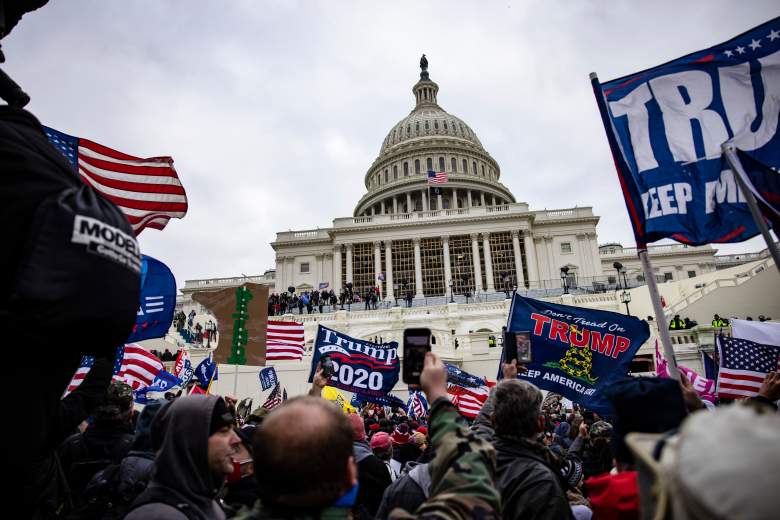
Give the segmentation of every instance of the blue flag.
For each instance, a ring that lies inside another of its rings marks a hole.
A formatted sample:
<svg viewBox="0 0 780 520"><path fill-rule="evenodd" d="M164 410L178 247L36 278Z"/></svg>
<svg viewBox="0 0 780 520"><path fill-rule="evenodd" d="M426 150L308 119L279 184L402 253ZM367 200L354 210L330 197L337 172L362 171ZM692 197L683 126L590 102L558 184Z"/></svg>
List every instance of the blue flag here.
<svg viewBox="0 0 780 520"><path fill-rule="evenodd" d="M410 390L410 396L406 406L406 412L408 417L421 418L427 415L429 407L427 400L420 390Z"/></svg>
<svg viewBox="0 0 780 520"><path fill-rule="evenodd" d="M262 389L264 391L276 386L278 382L278 378L274 367L268 367L260 370L259 375L260 380Z"/></svg>
<svg viewBox="0 0 780 520"><path fill-rule="evenodd" d="M721 153L721 145L727 143L764 165L766 170L753 169L750 176L775 175L780 163L780 136L777 132L780 107L780 18L776 18L726 42L671 61L662 65L601 84L594 78L592 83L612 151L636 240L640 246L664 238L695 245L717 242L740 242L754 236L758 231L734 178L735 174ZM756 180L752 184L772 185Z"/></svg>
<svg viewBox="0 0 780 520"><path fill-rule="evenodd" d="M351 401L351 405L359 409L363 407L368 402L377 404L384 406L404 408L405 404L401 399L394 395L388 394L384 396L365 395L354 393Z"/></svg>
<svg viewBox="0 0 780 520"><path fill-rule="evenodd" d="M195 374L199 382L199 386L205 390L208 390L212 382L218 379L217 375L218 371L217 364L213 362L211 354L209 356L199 363L195 370Z"/></svg>
<svg viewBox="0 0 780 520"><path fill-rule="evenodd" d="M179 378L172 374L162 369L155 377L153 381L151 386L156 387L162 389L159 391L166 391L176 386L180 386L182 382Z"/></svg>
<svg viewBox="0 0 780 520"><path fill-rule="evenodd" d="M309 382L312 381L318 362L323 355L329 356L334 362L335 372L328 383L331 386L362 395L384 396L389 393L398 381L400 370L400 362L397 354L398 346L397 342L383 343L375 343L351 337L340 332L319 325L313 355Z"/></svg>
<svg viewBox="0 0 780 520"><path fill-rule="evenodd" d="M717 363L713 359L710 354L703 351L701 353L704 370L706 378L716 382L717 383L719 367Z"/></svg>
<svg viewBox="0 0 780 520"><path fill-rule="evenodd" d="M447 370L447 382L453 384L463 387L471 388L475 388L483 386L487 384L485 379L466 372L454 365L445 363Z"/></svg>
<svg viewBox="0 0 780 520"><path fill-rule="evenodd" d="M528 373L519 377L528 380L540 388L557 393L603 415L611 415L611 407L602 394L604 389L627 374L629 366L636 352L649 336L649 328L647 323L634 317L612 312L550 303L514 295L506 329L511 332L524 333L530 338L533 362L527 364Z"/></svg>
<svg viewBox="0 0 780 520"><path fill-rule="evenodd" d="M140 304L135 324L131 333L125 343L132 343L149 339L164 337L171 325L176 301L176 284L174 276L168 267L160 261L146 255L142 255Z"/></svg>

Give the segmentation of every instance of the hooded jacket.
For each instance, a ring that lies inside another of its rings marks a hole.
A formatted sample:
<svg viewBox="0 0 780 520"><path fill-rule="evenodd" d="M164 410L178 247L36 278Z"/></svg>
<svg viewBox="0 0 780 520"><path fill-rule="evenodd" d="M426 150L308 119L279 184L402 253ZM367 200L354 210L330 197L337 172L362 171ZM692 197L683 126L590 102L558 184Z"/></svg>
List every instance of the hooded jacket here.
<svg viewBox="0 0 780 520"><path fill-rule="evenodd" d="M194 395L177 399L164 406L155 419L152 428L152 443L160 445L156 460L152 479L148 487L136 500L134 508L125 518L131 520L159 519L164 520L183 520L187 518L198 518L206 520L223 520L225 515L215 498L224 481L211 474L208 464L208 440L212 415L218 398L210 395ZM168 497L165 502L157 500L160 495Z"/></svg>
<svg viewBox="0 0 780 520"><path fill-rule="evenodd" d="M406 467L410 470L400 477L388 487L383 496L382 501L376 515L376 520L386 520L391 512L396 508L400 508L410 513L416 511L418 507L428 499L430 495L431 480L428 463L409 462Z"/></svg>

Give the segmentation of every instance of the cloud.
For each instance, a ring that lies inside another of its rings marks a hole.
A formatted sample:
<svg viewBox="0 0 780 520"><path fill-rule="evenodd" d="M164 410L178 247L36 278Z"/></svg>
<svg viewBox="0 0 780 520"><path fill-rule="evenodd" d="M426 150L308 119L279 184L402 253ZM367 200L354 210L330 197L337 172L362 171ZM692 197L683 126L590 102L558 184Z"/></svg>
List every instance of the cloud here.
<svg viewBox="0 0 780 520"><path fill-rule="evenodd" d="M631 243L631 232L587 76L593 70L605 80L649 67L733 36L778 14L774 2L762 0L743 4L723 1L664 2L659 3L405 1L388 4L316 1L148 2L56 1L27 17L3 44L9 61L4 67L34 98L29 108L46 124L139 156L172 155L191 202L188 215L162 232L147 230L141 236L142 250L170 264L180 284L186 279L259 273L275 264L271 243L278 231L327 227L335 217L349 216L365 190L363 180L389 128L411 111L420 53L429 55L431 77L440 85L439 102L447 110L467 122L502 168L502 182L533 209L591 206L600 217L599 240ZM755 240L720 250L758 249L762 246Z"/></svg>

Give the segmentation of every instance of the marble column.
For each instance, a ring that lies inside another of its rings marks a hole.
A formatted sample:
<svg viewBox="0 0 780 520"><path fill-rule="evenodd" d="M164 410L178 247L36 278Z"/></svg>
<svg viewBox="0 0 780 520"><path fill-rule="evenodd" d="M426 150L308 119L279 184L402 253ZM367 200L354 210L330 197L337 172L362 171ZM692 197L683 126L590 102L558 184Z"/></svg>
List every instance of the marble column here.
<svg viewBox="0 0 780 520"><path fill-rule="evenodd" d="M556 266L554 251L553 246L553 237L549 235L544 236L544 241L546 249L548 264L549 276L552 281L553 286L555 286L555 281L559 276L560 272L559 267L561 266Z"/></svg>
<svg viewBox="0 0 780 520"><path fill-rule="evenodd" d="M445 294L446 296L446 291L450 289L452 282L452 278L450 260L449 239L449 235L444 235L440 238L442 239L443 253L444 270L445 280Z"/></svg>
<svg viewBox="0 0 780 520"><path fill-rule="evenodd" d="M594 276L603 276L603 266L600 260L600 258L597 240L597 234L593 232L586 233L588 245L590 247L590 251L594 260Z"/></svg>
<svg viewBox="0 0 780 520"><path fill-rule="evenodd" d="M386 209L385 202L383 199L380 203L381 207L380 212L381 215L383 215L386 213Z"/></svg>
<svg viewBox="0 0 780 520"><path fill-rule="evenodd" d="M276 260L276 269L275 292L280 293L286 290L286 258L283 256L278 256Z"/></svg>
<svg viewBox="0 0 780 520"><path fill-rule="evenodd" d="M479 235L475 233L470 234L472 247L473 266L474 272L474 278L475 292L478 293L482 291L482 281L480 260L478 238L479 240Z"/></svg>
<svg viewBox="0 0 780 520"><path fill-rule="evenodd" d="M457 191L454 187L452 190L452 201L451 208L454 209L458 209L458 202Z"/></svg>
<svg viewBox="0 0 780 520"><path fill-rule="evenodd" d="M398 214L398 201L396 196L393 196L393 212L394 214Z"/></svg>
<svg viewBox="0 0 780 520"><path fill-rule="evenodd" d="M346 283L353 283L353 248L352 244L346 244L346 255L347 253L346 262Z"/></svg>
<svg viewBox="0 0 780 520"><path fill-rule="evenodd" d="M331 288L337 295L340 293L342 286L342 272L341 245L335 245L333 251L333 264L332 283Z"/></svg>
<svg viewBox="0 0 780 520"><path fill-rule="evenodd" d="M592 259L590 253L590 249L588 246L586 236L584 232L576 232L577 246L576 256L579 264L579 276L589 277L593 276L593 270Z"/></svg>
<svg viewBox="0 0 780 520"><path fill-rule="evenodd" d="M469 207L469 208L473 206L472 199L472 194L470 189L468 190L467 191L467 207Z"/></svg>
<svg viewBox="0 0 780 520"><path fill-rule="evenodd" d="M484 192L480 192L480 194L481 206L483 207L486 205L485 194Z"/></svg>
<svg viewBox="0 0 780 520"><path fill-rule="evenodd" d="M412 200L410 192L406 192L406 199L407 203L406 208L406 213L411 213L414 209L412 205Z"/></svg>
<svg viewBox="0 0 780 520"><path fill-rule="evenodd" d="M428 202L429 202L426 195L426 190L422 190L421 192L421 196L422 204L423 211L429 211L429 206Z"/></svg>
<svg viewBox="0 0 780 520"><path fill-rule="evenodd" d="M443 208L442 200L442 196L440 192L437 196L437 210L442 210Z"/></svg>
<svg viewBox="0 0 780 520"><path fill-rule="evenodd" d="M394 282L393 275L392 252L392 240L385 240L384 244L385 246L385 258L386 296L386 300L394 300Z"/></svg>
<svg viewBox="0 0 780 520"><path fill-rule="evenodd" d="M528 273L528 280L531 284L540 282L539 281L536 252L535 245L532 234L529 230L524 230L523 235Z"/></svg>
<svg viewBox="0 0 780 520"><path fill-rule="evenodd" d="M495 195L492 195L492 206L496 206L496 199Z"/></svg>
<svg viewBox="0 0 780 520"><path fill-rule="evenodd" d="M519 239L519 230L512 230L511 232L513 245L513 249L516 271L516 282L518 289L524 287L524 277L522 265L522 260L520 244Z"/></svg>
<svg viewBox="0 0 780 520"><path fill-rule="evenodd" d="M414 251L415 273L415 277L416 293L415 297L419 298L423 298L424 296L422 284L422 270L421 253L420 246L421 240L418 236L413 238Z"/></svg>
<svg viewBox="0 0 780 520"><path fill-rule="evenodd" d="M313 288L316 290L319 284L323 281L324 265L324 253L319 253L315 255L316 263L316 279L314 285L313 283Z"/></svg>
<svg viewBox="0 0 780 520"><path fill-rule="evenodd" d="M381 241L373 241L374 251L374 266L375 274L373 286L378 286L382 291L382 284L379 278L380 273L382 272L381 257L381 248L382 244Z"/></svg>
<svg viewBox="0 0 780 520"><path fill-rule="evenodd" d="M486 232L482 233L484 257L485 259L486 283L486 290L489 292L495 292L492 264L492 257L490 247L490 233Z"/></svg>

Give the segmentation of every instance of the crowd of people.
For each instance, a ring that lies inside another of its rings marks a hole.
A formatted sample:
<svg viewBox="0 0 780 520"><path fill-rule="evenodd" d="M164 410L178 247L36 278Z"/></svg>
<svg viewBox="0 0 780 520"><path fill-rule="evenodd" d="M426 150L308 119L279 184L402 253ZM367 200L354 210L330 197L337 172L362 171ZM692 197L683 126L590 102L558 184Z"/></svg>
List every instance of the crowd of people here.
<svg viewBox="0 0 780 520"><path fill-rule="evenodd" d="M110 380L110 370L90 370L82 384L62 401L66 410L74 400L93 403L78 429L65 438L57 450L61 481L46 487L44 518L210 519L331 518L379 519L408 518L598 519L637 518L650 518L654 510L675 507L679 518L737 518L727 512L735 500L743 509L740 518L768 518L766 501L778 505L773 488L779 470L777 401L780 397L780 374L770 371L757 397L708 411L688 381L631 376L611 386L607 395L616 412L608 419L550 393L545 399L538 387L517 377L526 368L513 362L502 366L504 379L496 385L474 421L465 419L447 397L447 370L438 355L428 353L420 382L431 407L422 417L409 417L404 409L367 403L356 413L344 413L339 405L320 397L328 381L318 367L308 396L295 397L270 410L262 407L253 410L229 396L189 395L188 389L147 404L140 413L134 410L132 389L124 383ZM726 480L761 459L767 484L741 485L735 480L724 500L713 499L705 488L684 492L663 478L642 453L632 435L660 434L653 453L697 435L725 439L718 455L729 459L724 466L707 457L686 461L685 472ZM658 500L660 488L669 495L666 502ZM736 449L742 460L732 458Z"/></svg>
<svg viewBox="0 0 780 520"><path fill-rule="evenodd" d="M210 347L212 343L217 341L218 330L217 325L214 321L209 319L204 325L194 321L196 314L192 309L188 315L181 310L173 316L173 325L175 329L182 337L186 343L200 346L205 345ZM162 361L168 361L159 356Z"/></svg>
<svg viewBox="0 0 780 520"><path fill-rule="evenodd" d="M331 289L305 291L298 293L291 291L270 294L268 304L268 316L277 316L296 313L300 314L316 312L322 313L345 309L352 310L352 306L356 306L356 310L361 308L365 310L377 310L382 304L381 288L377 287L369 287L361 294L359 290L354 290L350 287L345 287L338 294ZM409 291L402 297L407 307L412 307L413 294Z"/></svg>
<svg viewBox="0 0 780 520"><path fill-rule="evenodd" d="M677 314L669 321L669 330L684 330L691 329L698 326L698 322L692 320L687 317L681 319L679 314ZM730 325L730 320L722 317L717 314L714 314L710 325L713 327L726 327ZM771 317L767 317L763 315L759 315L757 319L761 322L771 321ZM744 318L748 321L753 321L753 317L747 316ZM648 321L652 321L651 317L648 317Z"/></svg>

